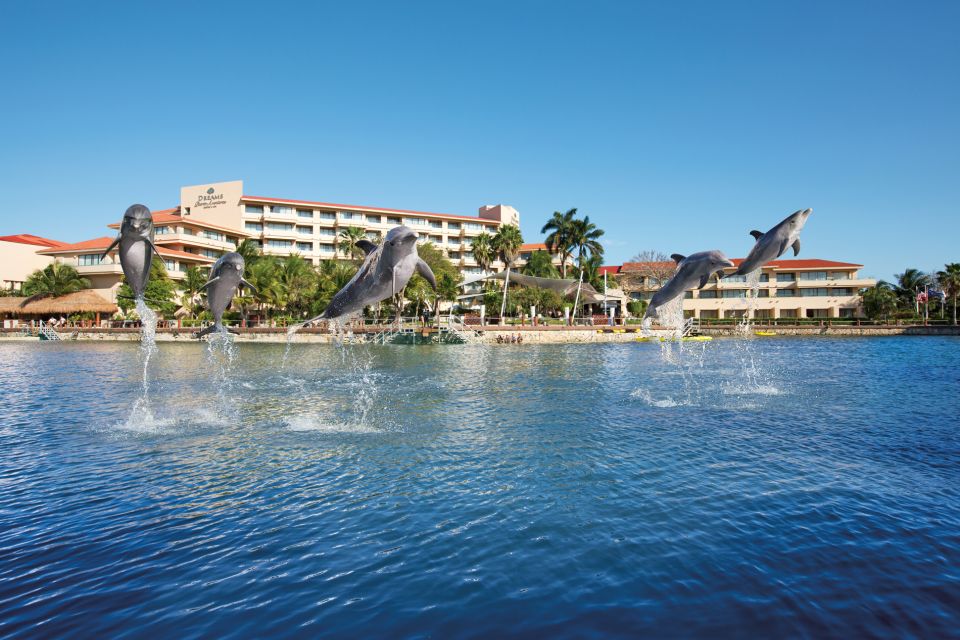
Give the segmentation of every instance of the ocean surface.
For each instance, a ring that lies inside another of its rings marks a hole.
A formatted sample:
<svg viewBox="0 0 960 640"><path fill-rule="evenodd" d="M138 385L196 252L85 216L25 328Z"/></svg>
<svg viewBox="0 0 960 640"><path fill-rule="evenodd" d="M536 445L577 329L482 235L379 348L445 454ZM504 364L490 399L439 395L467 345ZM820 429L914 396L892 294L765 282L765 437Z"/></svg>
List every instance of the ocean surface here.
<svg viewBox="0 0 960 640"><path fill-rule="evenodd" d="M323 346L254 345L159 344L143 380L142 353L134 343L0 343L0 638L72 637L554 637L957 637L960 632L960 338L860 339L761 338L678 345Z"/></svg>

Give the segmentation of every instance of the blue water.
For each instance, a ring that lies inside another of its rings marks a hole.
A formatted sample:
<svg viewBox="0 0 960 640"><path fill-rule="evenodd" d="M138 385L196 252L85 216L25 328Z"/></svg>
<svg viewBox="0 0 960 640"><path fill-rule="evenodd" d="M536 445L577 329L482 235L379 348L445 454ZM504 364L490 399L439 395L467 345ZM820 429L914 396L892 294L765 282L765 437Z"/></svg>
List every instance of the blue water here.
<svg viewBox="0 0 960 640"><path fill-rule="evenodd" d="M295 345L281 371L282 346L239 344L234 359L196 344L163 344L151 363L150 412L130 416L143 391L136 344L0 343L0 637L313 637L322 634L356 637L677 637L946 637L960 634L960 338L718 340L662 354L660 344L541 346L334 347Z"/></svg>

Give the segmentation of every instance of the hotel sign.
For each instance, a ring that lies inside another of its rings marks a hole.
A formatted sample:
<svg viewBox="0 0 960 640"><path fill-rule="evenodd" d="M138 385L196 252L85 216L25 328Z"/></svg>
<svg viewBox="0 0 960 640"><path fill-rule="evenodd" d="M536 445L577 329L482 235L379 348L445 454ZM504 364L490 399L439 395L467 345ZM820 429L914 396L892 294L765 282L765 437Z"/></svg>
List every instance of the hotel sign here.
<svg viewBox="0 0 960 640"><path fill-rule="evenodd" d="M191 186L181 188L180 204L182 213L185 217L195 217L220 226L241 229L243 226L241 218L241 206L240 202L243 194L243 181L232 181Z"/></svg>
<svg viewBox="0 0 960 640"><path fill-rule="evenodd" d="M196 202L192 205L191 210L197 210L212 209L227 203L226 198L223 192L218 193L215 187L209 187L206 191L197 195Z"/></svg>

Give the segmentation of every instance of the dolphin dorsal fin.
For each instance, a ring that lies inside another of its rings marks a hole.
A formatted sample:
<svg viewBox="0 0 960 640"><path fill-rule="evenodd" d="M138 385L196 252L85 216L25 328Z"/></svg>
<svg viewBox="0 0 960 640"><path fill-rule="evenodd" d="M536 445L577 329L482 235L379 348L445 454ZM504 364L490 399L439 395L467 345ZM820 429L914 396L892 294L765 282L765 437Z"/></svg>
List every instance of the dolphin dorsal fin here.
<svg viewBox="0 0 960 640"><path fill-rule="evenodd" d="M356 242L355 245L364 251L368 255L376 249L377 245L371 241L367 239L361 239Z"/></svg>
<svg viewBox="0 0 960 640"><path fill-rule="evenodd" d="M683 260L687 257L681 254L672 254L670 257L678 264Z"/></svg>
<svg viewBox="0 0 960 640"><path fill-rule="evenodd" d="M756 241L757 240L758 240L764 235L763 232L756 230L752 230L751 232L750 230L750 235L754 237Z"/></svg>

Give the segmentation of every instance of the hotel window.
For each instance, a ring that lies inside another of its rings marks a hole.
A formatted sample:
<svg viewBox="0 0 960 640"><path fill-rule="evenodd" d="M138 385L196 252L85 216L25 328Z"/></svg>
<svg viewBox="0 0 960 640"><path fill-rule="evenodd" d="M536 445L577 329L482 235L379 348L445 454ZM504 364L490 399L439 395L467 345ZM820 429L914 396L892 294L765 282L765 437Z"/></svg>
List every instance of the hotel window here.
<svg viewBox="0 0 960 640"><path fill-rule="evenodd" d="M430 221L430 227L436 229L442 229L442 222L440 221Z"/></svg>
<svg viewBox="0 0 960 640"><path fill-rule="evenodd" d="M297 233L301 235L312 235L313 231L313 228L309 226L297 226L296 229Z"/></svg>
<svg viewBox="0 0 960 640"><path fill-rule="evenodd" d="M460 243L460 239L456 237L448 237L447 242L447 244L455 245L459 245Z"/></svg>
<svg viewBox="0 0 960 640"><path fill-rule="evenodd" d="M723 282L737 282L744 283L748 280L746 275L731 275L723 278Z"/></svg>
<svg viewBox="0 0 960 640"><path fill-rule="evenodd" d="M831 295L829 289L825 288L812 288L808 289L800 289L800 297L821 297Z"/></svg>
<svg viewBox="0 0 960 640"><path fill-rule="evenodd" d="M442 244L443 240L442 236L431 236L430 238L431 242L435 243L436 244Z"/></svg>
<svg viewBox="0 0 960 640"><path fill-rule="evenodd" d="M521 253L520 256L521 259L527 261L530 259L531 254L528 252L524 253Z"/></svg>
<svg viewBox="0 0 960 640"><path fill-rule="evenodd" d="M458 260L462 257L459 251L450 251L449 254L449 258L453 260Z"/></svg>
<svg viewBox="0 0 960 640"><path fill-rule="evenodd" d="M272 205L271 208L271 213L284 215L293 214L294 210L293 208L288 206L284 206Z"/></svg>
<svg viewBox="0 0 960 640"><path fill-rule="evenodd" d="M796 292L792 289L777 289L777 297L794 297Z"/></svg>
<svg viewBox="0 0 960 640"><path fill-rule="evenodd" d="M165 266L168 271L172 271L176 269L176 265L174 261L170 260L165 260L164 262Z"/></svg>
<svg viewBox="0 0 960 640"><path fill-rule="evenodd" d="M182 232L186 235L191 235L195 236L197 232L193 229L188 227L184 227Z"/></svg>
<svg viewBox="0 0 960 640"><path fill-rule="evenodd" d="M796 278L794 273L777 273L777 282L795 282Z"/></svg>
<svg viewBox="0 0 960 640"><path fill-rule="evenodd" d="M693 292L691 291L685 291L684 294L684 299L692 299L693 297Z"/></svg>
<svg viewBox="0 0 960 640"><path fill-rule="evenodd" d="M162 235L176 232L167 226L159 226L155 227L155 231L156 235Z"/></svg>
<svg viewBox="0 0 960 640"><path fill-rule="evenodd" d="M799 275L800 280L827 280L827 272L823 271L815 271L813 272L801 272Z"/></svg>
<svg viewBox="0 0 960 640"><path fill-rule="evenodd" d="M297 247L298 251L307 252L313 252L313 243L307 242L297 242Z"/></svg>
<svg viewBox="0 0 960 640"><path fill-rule="evenodd" d="M426 220L422 218L411 218L405 218L405 224L408 226L422 226L426 224Z"/></svg>
<svg viewBox="0 0 960 640"><path fill-rule="evenodd" d="M293 242L290 240L281 240L269 239L267 242L267 246L271 248L280 249L289 249L293 246Z"/></svg>
<svg viewBox="0 0 960 640"><path fill-rule="evenodd" d="M780 318L798 318L798 309L780 309Z"/></svg>
<svg viewBox="0 0 960 640"><path fill-rule="evenodd" d="M188 265L185 265L187 264L180 262L182 263L178 263L178 270L185 273L188 269Z"/></svg>
<svg viewBox="0 0 960 640"><path fill-rule="evenodd" d="M297 209L297 216L301 218L309 219L313 219L313 211L309 210Z"/></svg>
<svg viewBox="0 0 960 640"><path fill-rule="evenodd" d="M267 223L266 227L269 231L282 232L291 232L295 226L293 224L277 223L271 223Z"/></svg>
<svg viewBox="0 0 960 640"><path fill-rule="evenodd" d="M222 242L226 240L223 233L213 231L205 230L202 234L205 238Z"/></svg>
<svg viewBox="0 0 960 640"><path fill-rule="evenodd" d="M458 231L462 228L461 227L460 223L454 222L448 222L448 230L454 231Z"/></svg>
<svg viewBox="0 0 960 640"><path fill-rule="evenodd" d="M478 232L484 230L484 225L476 223L465 223L464 227L468 231L476 231Z"/></svg>
<svg viewBox="0 0 960 640"><path fill-rule="evenodd" d="M733 290L722 290L722 298L742 298L746 297L746 289L735 289Z"/></svg>
<svg viewBox="0 0 960 640"><path fill-rule="evenodd" d="M345 211L347 212L340 212L341 219L345 220L358 221L362 221L363 217L361 213L351 212Z"/></svg>
<svg viewBox="0 0 960 640"><path fill-rule="evenodd" d="M261 205L245 205L244 209L245 213L260 214L264 213L264 207Z"/></svg>
<svg viewBox="0 0 960 640"><path fill-rule="evenodd" d="M852 276L847 272L830 272L830 279L847 279Z"/></svg>
<svg viewBox="0 0 960 640"><path fill-rule="evenodd" d="M319 249L321 253L333 253L334 251L334 246L330 244L326 244L322 243L319 245Z"/></svg>
<svg viewBox="0 0 960 640"><path fill-rule="evenodd" d="M757 291L757 297L760 298L766 298L770 297L770 293L769 289L761 289Z"/></svg>
<svg viewBox="0 0 960 640"><path fill-rule="evenodd" d="M335 237L337 232L333 229L322 228L318 230L321 237Z"/></svg>
<svg viewBox="0 0 960 640"><path fill-rule="evenodd" d="M381 234L376 231L367 231L365 235L367 239L378 244L381 240Z"/></svg>
<svg viewBox="0 0 960 640"><path fill-rule="evenodd" d="M321 211L320 214L320 219L324 221L335 221L336 217L335 213L331 212L325 212Z"/></svg>
<svg viewBox="0 0 960 640"><path fill-rule="evenodd" d="M769 275L770 274L762 273L759 278L759 282L764 283L770 282L769 281Z"/></svg>
<svg viewBox="0 0 960 640"><path fill-rule="evenodd" d="M96 254L85 254L83 255L78 255L77 259L78 263L78 266L95 266L101 264L100 255Z"/></svg>
<svg viewBox="0 0 960 640"><path fill-rule="evenodd" d="M223 253L213 250L207 249L201 249L200 254L201 255L211 258L219 258Z"/></svg>
<svg viewBox="0 0 960 640"><path fill-rule="evenodd" d="M386 219L388 224L396 225L400 225L402 220L398 217L387 217Z"/></svg>
<svg viewBox="0 0 960 640"><path fill-rule="evenodd" d="M698 297L702 299L713 299L717 298L717 290L700 290Z"/></svg>
<svg viewBox="0 0 960 640"><path fill-rule="evenodd" d="M245 222L245 230L249 232L257 233L261 233L263 230L263 225L259 223Z"/></svg>
<svg viewBox="0 0 960 640"><path fill-rule="evenodd" d="M464 258L470 260L474 260L474 256L473 252L464 252L463 254Z"/></svg>
<svg viewBox="0 0 960 640"><path fill-rule="evenodd" d="M377 215L368 215L367 218L367 222L373 224L380 224L381 222L381 216Z"/></svg>

